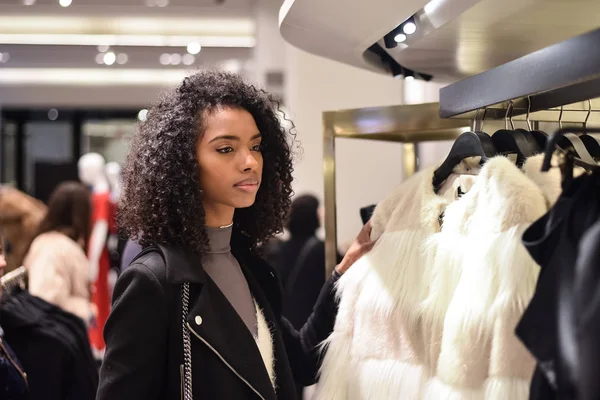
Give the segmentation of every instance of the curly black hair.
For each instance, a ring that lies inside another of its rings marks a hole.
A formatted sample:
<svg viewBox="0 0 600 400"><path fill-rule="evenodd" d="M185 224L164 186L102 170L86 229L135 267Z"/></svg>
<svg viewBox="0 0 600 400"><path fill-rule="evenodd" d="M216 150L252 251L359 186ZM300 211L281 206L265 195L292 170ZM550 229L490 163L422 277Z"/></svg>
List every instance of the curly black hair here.
<svg viewBox="0 0 600 400"><path fill-rule="evenodd" d="M293 152L295 140L294 128L287 130L279 116L285 117L276 98L272 95L246 82L240 75L214 70L204 70L186 78L178 88L164 94L158 102L148 110L146 120L138 124L123 170L123 188L119 211L119 225L125 235L140 242L142 246L157 244L173 246L192 251L201 257L209 245L205 229L205 214L202 204L202 193L199 186L199 176L196 145L205 128L203 118L205 114L219 107L231 107L244 109L252 115L262 135L263 172L261 184L255 202L250 208L236 209L234 216L235 227L249 237L250 248L255 250L269 239L282 231L283 222L291 203L292 192Z"/></svg>

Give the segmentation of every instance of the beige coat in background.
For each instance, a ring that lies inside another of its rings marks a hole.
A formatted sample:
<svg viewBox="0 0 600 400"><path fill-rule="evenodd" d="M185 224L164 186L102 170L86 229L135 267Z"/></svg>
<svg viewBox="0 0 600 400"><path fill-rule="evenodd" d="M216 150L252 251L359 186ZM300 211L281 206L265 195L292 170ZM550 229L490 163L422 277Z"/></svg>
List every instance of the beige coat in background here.
<svg viewBox="0 0 600 400"><path fill-rule="evenodd" d="M62 233L56 232L49 232L39 235L32 243L30 249L25 259L24 264L28 271L29 287L29 292L81 318L87 323L91 315L91 309L89 283L89 262L81 246Z"/></svg>

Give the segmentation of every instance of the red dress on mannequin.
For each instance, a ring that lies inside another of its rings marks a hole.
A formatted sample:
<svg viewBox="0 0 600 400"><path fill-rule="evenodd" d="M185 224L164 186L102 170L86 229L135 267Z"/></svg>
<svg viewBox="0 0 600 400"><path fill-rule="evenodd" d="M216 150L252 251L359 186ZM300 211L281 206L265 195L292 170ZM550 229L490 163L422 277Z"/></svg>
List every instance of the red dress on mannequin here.
<svg viewBox="0 0 600 400"><path fill-rule="evenodd" d="M105 348L103 333L104 327L110 311L110 301L108 279L108 274L110 267L110 261L107 249L105 245L99 260L98 271L98 275L96 281L91 283L92 302L96 305L98 312L95 323L89 329L90 342L94 349L101 351ZM105 221L109 224L110 218L109 192L92 193L92 227L99 221Z"/></svg>

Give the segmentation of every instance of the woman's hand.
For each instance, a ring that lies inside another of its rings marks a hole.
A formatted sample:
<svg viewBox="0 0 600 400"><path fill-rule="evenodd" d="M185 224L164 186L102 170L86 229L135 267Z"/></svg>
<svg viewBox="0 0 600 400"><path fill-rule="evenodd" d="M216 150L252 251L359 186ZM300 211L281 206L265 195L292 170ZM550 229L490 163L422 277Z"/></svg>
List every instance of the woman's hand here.
<svg viewBox="0 0 600 400"><path fill-rule="evenodd" d="M334 269L340 274L344 274L356 261L373 248L377 240L371 242L370 236L372 227L370 221L365 224L339 264Z"/></svg>

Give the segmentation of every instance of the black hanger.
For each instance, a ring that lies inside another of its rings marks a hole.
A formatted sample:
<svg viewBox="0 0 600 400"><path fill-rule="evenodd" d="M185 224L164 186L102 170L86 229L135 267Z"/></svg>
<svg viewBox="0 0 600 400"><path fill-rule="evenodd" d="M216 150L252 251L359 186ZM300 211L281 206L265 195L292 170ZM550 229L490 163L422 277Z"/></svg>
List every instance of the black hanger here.
<svg viewBox="0 0 600 400"><path fill-rule="evenodd" d="M570 129L565 129L565 133L557 137L555 144L559 146L561 149L566 150L570 148L574 151L576 157L580 160L586 163L591 165L597 163L589 152L586 146L580 137L573 133L570 133L575 130L572 128L568 128Z"/></svg>
<svg viewBox="0 0 600 400"><path fill-rule="evenodd" d="M588 113L583 123L583 125L586 134L580 136L580 138L584 144L586 148L590 154L594 159L599 160L600 158L600 135L594 134L587 134L587 123L591 113L592 109L592 105L591 100L588 99L589 108Z"/></svg>
<svg viewBox="0 0 600 400"><path fill-rule="evenodd" d="M466 158L479 156L481 159L480 163L482 164L497 153L490 136L482 132L465 132L458 137L454 143L447 157L438 169L434 172L433 181L434 192L437 193L444 182L453 172L455 167Z"/></svg>
<svg viewBox="0 0 600 400"><path fill-rule="evenodd" d="M562 128L550 137L549 136L544 154L544 158L541 171L546 172L550 169L552 156L560 138L568 134L588 132L591 133L600 133L600 128L587 128L572 127L568 128ZM597 162L592 159L584 160L580 158L574 158L574 165L576 165L591 171L600 168ZM581 143L581 140L578 136L577 138ZM571 149L576 150L572 146Z"/></svg>
<svg viewBox="0 0 600 400"><path fill-rule="evenodd" d="M579 137L584 144L590 155L596 160L600 160L600 135L594 134L584 134Z"/></svg>
<svg viewBox="0 0 600 400"><path fill-rule="evenodd" d="M505 121L506 127L494 133L492 136L493 143L498 153L512 153L517 155L517 166L521 167L527 158L535 154L537 146L537 143L532 136L528 139L523 132L528 132L523 130L515 130L512 120L513 101L510 101L506 112ZM510 121L512 129L508 129L509 112L511 114Z"/></svg>

